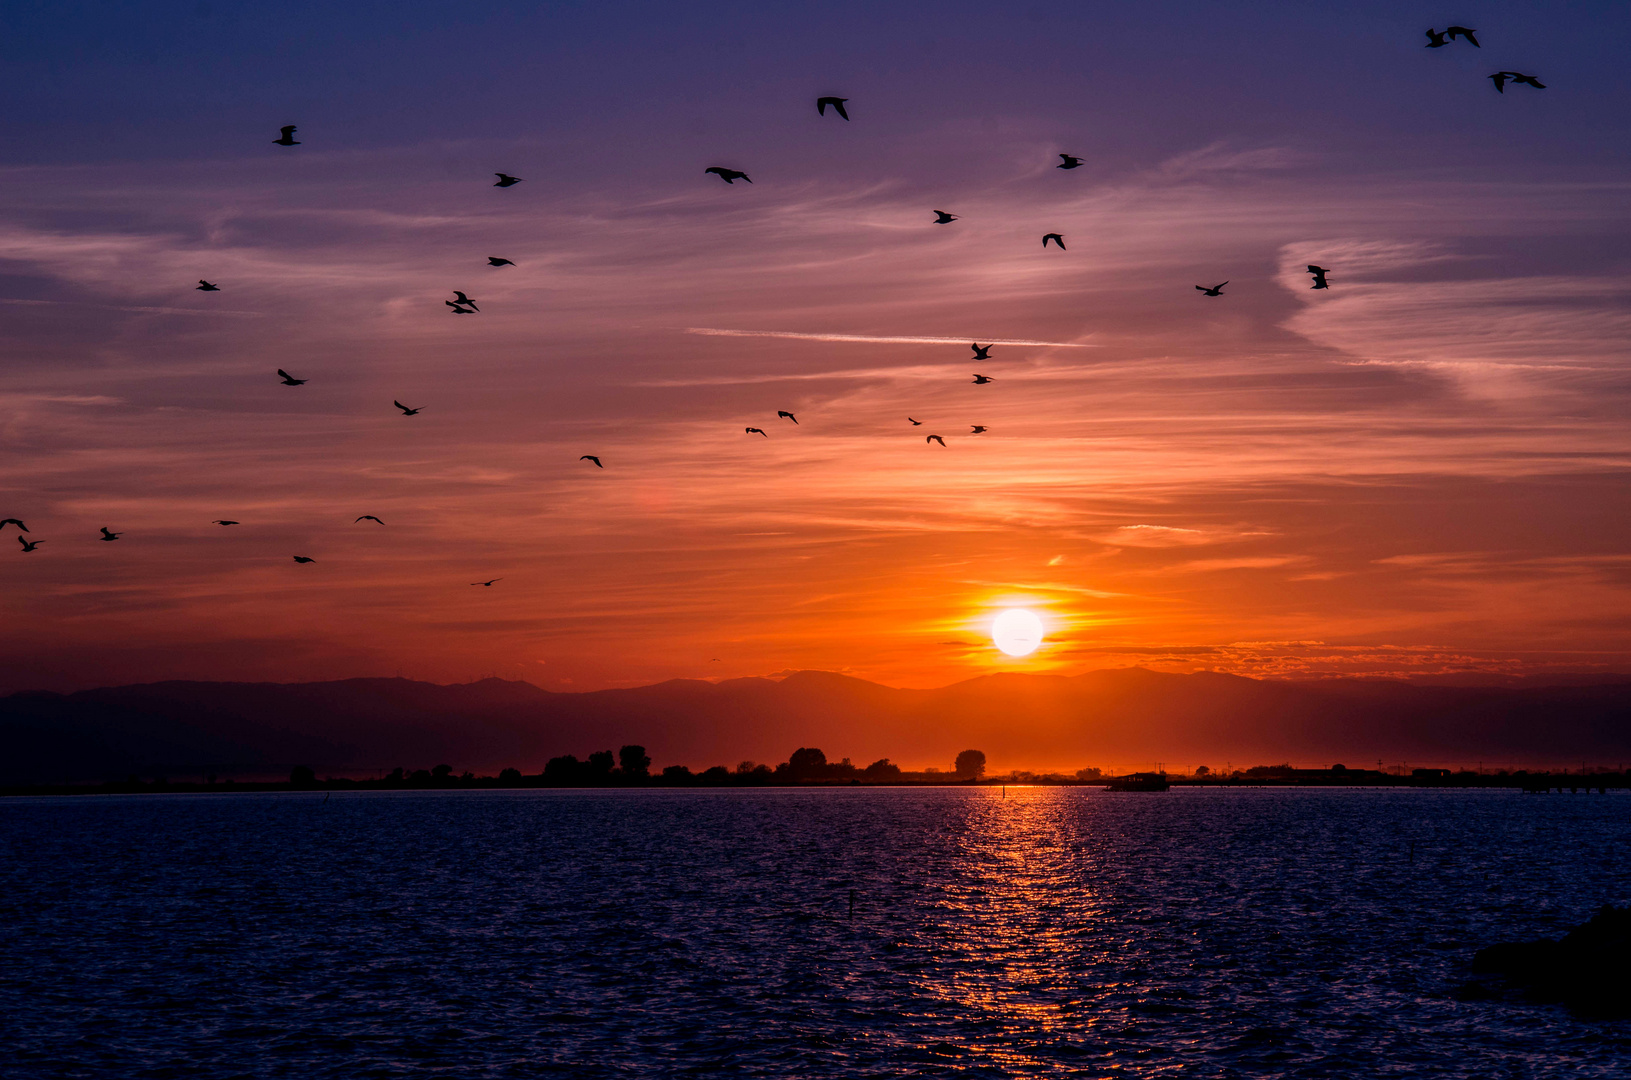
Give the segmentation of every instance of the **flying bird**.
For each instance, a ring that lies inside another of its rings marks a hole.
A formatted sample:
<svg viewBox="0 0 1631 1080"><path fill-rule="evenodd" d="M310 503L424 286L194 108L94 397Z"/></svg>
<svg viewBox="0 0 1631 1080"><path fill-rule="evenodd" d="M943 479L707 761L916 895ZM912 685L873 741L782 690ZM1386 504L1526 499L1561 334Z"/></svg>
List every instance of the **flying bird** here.
<svg viewBox="0 0 1631 1080"><path fill-rule="evenodd" d="M1504 93L1504 86L1510 77L1510 73L1504 72L1497 72L1487 77L1493 81L1495 89L1499 92Z"/></svg>
<svg viewBox="0 0 1631 1080"><path fill-rule="evenodd" d="M1082 158L1061 152L1058 156L1062 159L1061 163L1055 167L1059 169L1070 170L1080 167L1083 163Z"/></svg>
<svg viewBox="0 0 1631 1080"><path fill-rule="evenodd" d="M515 266L514 262L506 258L490 256L488 258L490 267L511 266Z"/></svg>
<svg viewBox="0 0 1631 1080"><path fill-rule="evenodd" d="M273 141L276 145L291 146L300 145L300 142L294 139L293 135L298 128L294 125L289 125L280 127L281 137Z"/></svg>
<svg viewBox="0 0 1631 1080"><path fill-rule="evenodd" d="M24 537L18 536L17 538L21 546L24 553L32 552L39 544L44 542L43 540L31 541Z"/></svg>
<svg viewBox="0 0 1631 1080"><path fill-rule="evenodd" d="M757 433L768 438L767 434L762 429L755 427L746 427L744 432L750 434Z"/></svg>
<svg viewBox="0 0 1631 1080"><path fill-rule="evenodd" d="M1504 72L1514 84L1529 85L1537 89L1546 89L1545 84L1541 83L1536 76L1522 74L1515 72Z"/></svg>
<svg viewBox="0 0 1631 1080"><path fill-rule="evenodd" d="M422 407L414 408L410 408L403 405L398 401L394 401L395 406L401 410L405 416L410 416L417 415L422 409Z"/></svg>
<svg viewBox="0 0 1631 1080"><path fill-rule="evenodd" d="M1429 48L1436 48L1443 47L1449 43L1445 33L1438 32L1430 27L1425 33L1430 40L1426 47Z"/></svg>
<svg viewBox="0 0 1631 1080"><path fill-rule="evenodd" d="M8 517L0 521L0 532L7 525L12 524L16 525L20 531L25 532L30 531L20 519L12 518Z"/></svg>
<svg viewBox="0 0 1631 1080"><path fill-rule="evenodd" d="M705 173L709 173L717 175L728 184L734 184L735 179L741 179L751 184L751 180L745 172L716 166L705 169Z"/></svg>
<svg viewBox="0 0 1631 1080"><path fill-rule="evenodd" d="M355 519L354 523L359 523L364 520L370 520L382 525L386 524L382 520L373 515L362 515Z"/></svg>
<svg viewBox="0 0 1631 1080"><path fill-rule="evenodd" d="M196 291L221 291L218 286L203 279L199 279L199 283L196 287Z"/></svg>
<svg viewBox="0 0 1631 1080"><path fill-rule="evenodd" d="M988 431L987 426L983 425L971 425L971 434L977 435Z"/></svg>
<svg viewBox="0 0 1631 1080"><path fill-rule="evenodd" d="M506 188L522 182L521 178L516 177L498 171L494 175L500 178L493 186L502 188Z"/></svg>
<svg viewBox="0 0 1631 1080"><path fill-rule="evenodd" d="M989 352L993 345L981 346L976 343L971 343L971 347L974 352L973 359L978 360L990 359Z"/></svg>
<svg viewBox="0 0 1631 1080"><path fill-rule="evenodd" d="M1326 276L1331 270L1312 264L1307 264L1307 272L1313 275L1313 279L1312 289L1328 289L1328 284Z"/></svg>
<svg viewBox="0 0 1631 1080"><path fill-rule="evenodd" d="M958 215L953 215L941 210L934 210L933 212L936 216L935 224L946 224L958 219Z"/></svg>
<svg viewBox="0 0 1631 1080"><path fill-rule="evenodd" d="M1050 240L1054 242L1060 250L1065 250L1062 235L1057 233L1049 233L1043 235L1042 242L1044 250Z"/></svg>
<svg viewBox="0 0 1631 1080"><path fill-rule="evenodd" d="M471 583L474 586L490 587L497 581L502 580L502 578L495 578L483 582Z"/></svg>
<svg viewBox="0 0 1631 1080"><path fill-rule="evenodd" d="M112 532L106 527L101 527L102 536L98 539L105 542L118 540L122 535L122 533L116 533Z"/></svg>
<svg viewBox="0 0 1631 1080"><path fill-rule="evenodd" d="M594 463L597 467L602 468L604 467L598 456L592 455L582 455L579 460L584 461L586 460Z"/></svg>
<svg viewBox="0 0 1631 1080"><path fill-rule="evenodd" d="M451 313L458 314L463 314L476 313L475 309L469 308L452 301L444 301L444 303L452 309Z"/></svg>
<svg viewBox="0 0 1631 1080"><path fill-rule="evenodd" d="M923 422L917 421L912 417L907 417L908 421L914 426L921 426Z"/></svg>
<svg viewBox="0 0 1631 1080"><path fill-rule="evenodd" d="M307 564L315 562L314 558L296 555L291 557L298 564Z"/></svg>
<svg viewBox="0 0 1631 1080"><path fill-rule="evenodd" d="M283 369L277 369L277 374L282 378L282 385L293 386L297 386L305 384L308 380L304 379L298 379L293 377Z"/></svg>
<svg viewBox="0 0 1631 1080"><path fill-rule="evenodd" d="M975 373L973 376L973 383L979 385L987 384L995 380L991 377Z"/></svg>
<svg viewBox="0 0 1631 1080"><path fill-rule="evenodd" d="M930 442L937 442L944 448L946 445L942 437L938 435L930 435L926 437L926 444Z"/></svg>
<svg viewBox="0 0 1631 1080"><path fill-rule="evenodd" d="M1445 35L1453 41L1461 37L1465 37L1469 43L1475 47L1481 47L1480 43L1475 39L1475 29L1458 26L1450 26L1446 28Z"/></svg>
<svg viewBox="0 0 1631 1080"><path fill-rule="evenodd" d="M454 290L455 301L443 301L450 306L462 306L467 307L473 311L479 311L479 309L474 301L467 297L462 291Z"/></svg>
<svg viewBox="0 0 1631 1080"><path fill-rule="evenodd" d="M824 96L817 99L818 115L824 116L827 106L833 107L837 114L848 122L849 118L844 106L849 99L835 96Z"/></svg>
<svg viewBox="0 0 1631 1080"><path fill-rule="evenodd" d="M791 412L783 410L779 410L777 414L779 418L785 418L791 420L796 424L798 424L796 416Z"/></svg>
<svg viewBox="0 0 1631 1080"><path fill-rule="evenodd" d="M228 519L215 519L212 523L222 526L231 526L241 524L237 521Z"/></svg>
<svg viewBox="0 0 1631 1080"><path fill-rule="evenodd" d="M1195 286L1197 290L1202 291L1204 295L1214 297L1221 295L1221 289L1230 282L1226 281L1211 287Z"/></svg>

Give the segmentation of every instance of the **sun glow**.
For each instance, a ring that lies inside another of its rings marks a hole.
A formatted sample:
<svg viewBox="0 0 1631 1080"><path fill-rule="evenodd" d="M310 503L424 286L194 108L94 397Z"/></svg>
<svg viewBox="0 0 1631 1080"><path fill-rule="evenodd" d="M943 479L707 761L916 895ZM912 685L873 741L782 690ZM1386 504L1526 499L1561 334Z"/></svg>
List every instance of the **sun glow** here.
<svg viewBox="0 0 1631 1080"><path fill-rule="evenodd" d="M1002 611L993 621L991 634L994 644L1007 655L1016 657L1027 656L1039 648L1043 641L1043 625L1041 619L1031 611L1019 607Z"/></svg>

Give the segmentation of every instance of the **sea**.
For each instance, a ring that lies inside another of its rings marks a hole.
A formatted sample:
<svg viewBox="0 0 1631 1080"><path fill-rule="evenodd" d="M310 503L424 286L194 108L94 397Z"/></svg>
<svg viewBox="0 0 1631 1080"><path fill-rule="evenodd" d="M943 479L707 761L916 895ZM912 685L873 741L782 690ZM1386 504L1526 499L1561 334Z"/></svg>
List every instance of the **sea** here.
<svg viewBox="0 0 1631 1080"><path fill-rule="evenodd" d="M1559 935L1603 904L1631 901L1631 796L1447 790L1194 789L1132 794L1063 787L652 789L94 796L0 799L0 1076L11 1077L1334 1077L1631 1077L1631 1021L1593 1019L1513 995L1471 1001L1463 991L1474 951L1490 943Z"/></svg>

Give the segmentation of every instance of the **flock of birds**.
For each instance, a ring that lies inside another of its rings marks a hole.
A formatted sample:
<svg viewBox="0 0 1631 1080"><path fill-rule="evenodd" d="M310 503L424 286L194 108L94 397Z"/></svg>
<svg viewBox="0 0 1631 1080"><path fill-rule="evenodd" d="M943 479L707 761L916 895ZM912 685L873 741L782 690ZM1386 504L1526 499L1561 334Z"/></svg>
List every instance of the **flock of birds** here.
<svg viewBox="0 0 1631 1080"><path fill-rule="evenodd" d="M1481 48L1474 29L1453 24L1441 32L1429 27L1427 48L1438 49L1463 39L1470 45ZM1536 76L1505 70L1489 75L1497 91L1503 93L1508 83L1546 89ZM825 117L829 108L845 122L851 120L846 108L849 98L823 95L816 100L818 116ZM463 291L453 290L453 299L443 301L454 315L480 313L480 307ZM711 166L703 171L732 186L738 180L752 184L747 172L723 166ZM1330 269L1309 263L1306 270L1312 277L1311 289L1328 290ZM287 148L302 145L294 136L298 129L295 124L280 127L280 136L273 143ZM1061 152L1056 168L1068 171L1083 167L1083 157ZM1060 251L1067 250L1062 233L1050 232L1042 235L1042 247L1045 251L1051 241ZM494 187L509 188L523 182L522 178L498 171ZM281 368L276 370L283 386L300 387L310 380L295 377ZM972 342L973 362L988 360L993 346ZM958 215L934 209L934 225L948 225L960 219ZM17 535L23 553L33 552L45 541ZM1195 285L1205 297L1220 297L1227 280L1214 286ZM117 542L123 534L103 526L98 539L103 542ZM16 518L0 519L0 533L8 525L16 525L22 534L30 532L24 522ZM414 417L424 410L420 407L411 408L398 401L392 402L404 417ZM517 265L511 259L488 255L488 265L493 268ZM221 292L220 285L201 278L195 289L205 292ZM578 458L604 470L605 466L598 455L584 454ZM973 385L986 385L995 381L990 375L973 373ZM925 444L948 445L940 434L925 435ZM797 417L791 411L779 410L776 418L798 424ZM761 427L747 426L744 433L769 438L769 434ZM353 524L370 521L384 526L384 521L373 515L360 515ZM316 560L306 555L293 555L295 564L313 564ZM225 527L242 524L237 520L218 519L211 523ZM502 577L470 584L480 587L492 587ZM971 425L971 436L987 432L986 425ZM923 426L918 419L906 418L912 426Z"/></svg>

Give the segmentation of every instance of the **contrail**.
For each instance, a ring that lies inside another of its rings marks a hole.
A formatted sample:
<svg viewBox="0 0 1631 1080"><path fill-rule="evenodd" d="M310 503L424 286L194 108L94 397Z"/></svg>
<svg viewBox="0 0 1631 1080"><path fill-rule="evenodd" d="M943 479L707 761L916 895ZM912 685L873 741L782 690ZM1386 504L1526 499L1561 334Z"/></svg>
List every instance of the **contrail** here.
<svg viewBox="0 0 1631 1080"><path fill-rule="evenodd" d="M877 336L779 331L757 331L691 327L684 330L688 333L709 336L782 338L804 340L838 342L921 344L965 344L972 339L965 337L916 336ZM1014 339L985 339L992 345L1061 347L1074 348L1098 347L1090 344Z"/></svg>

